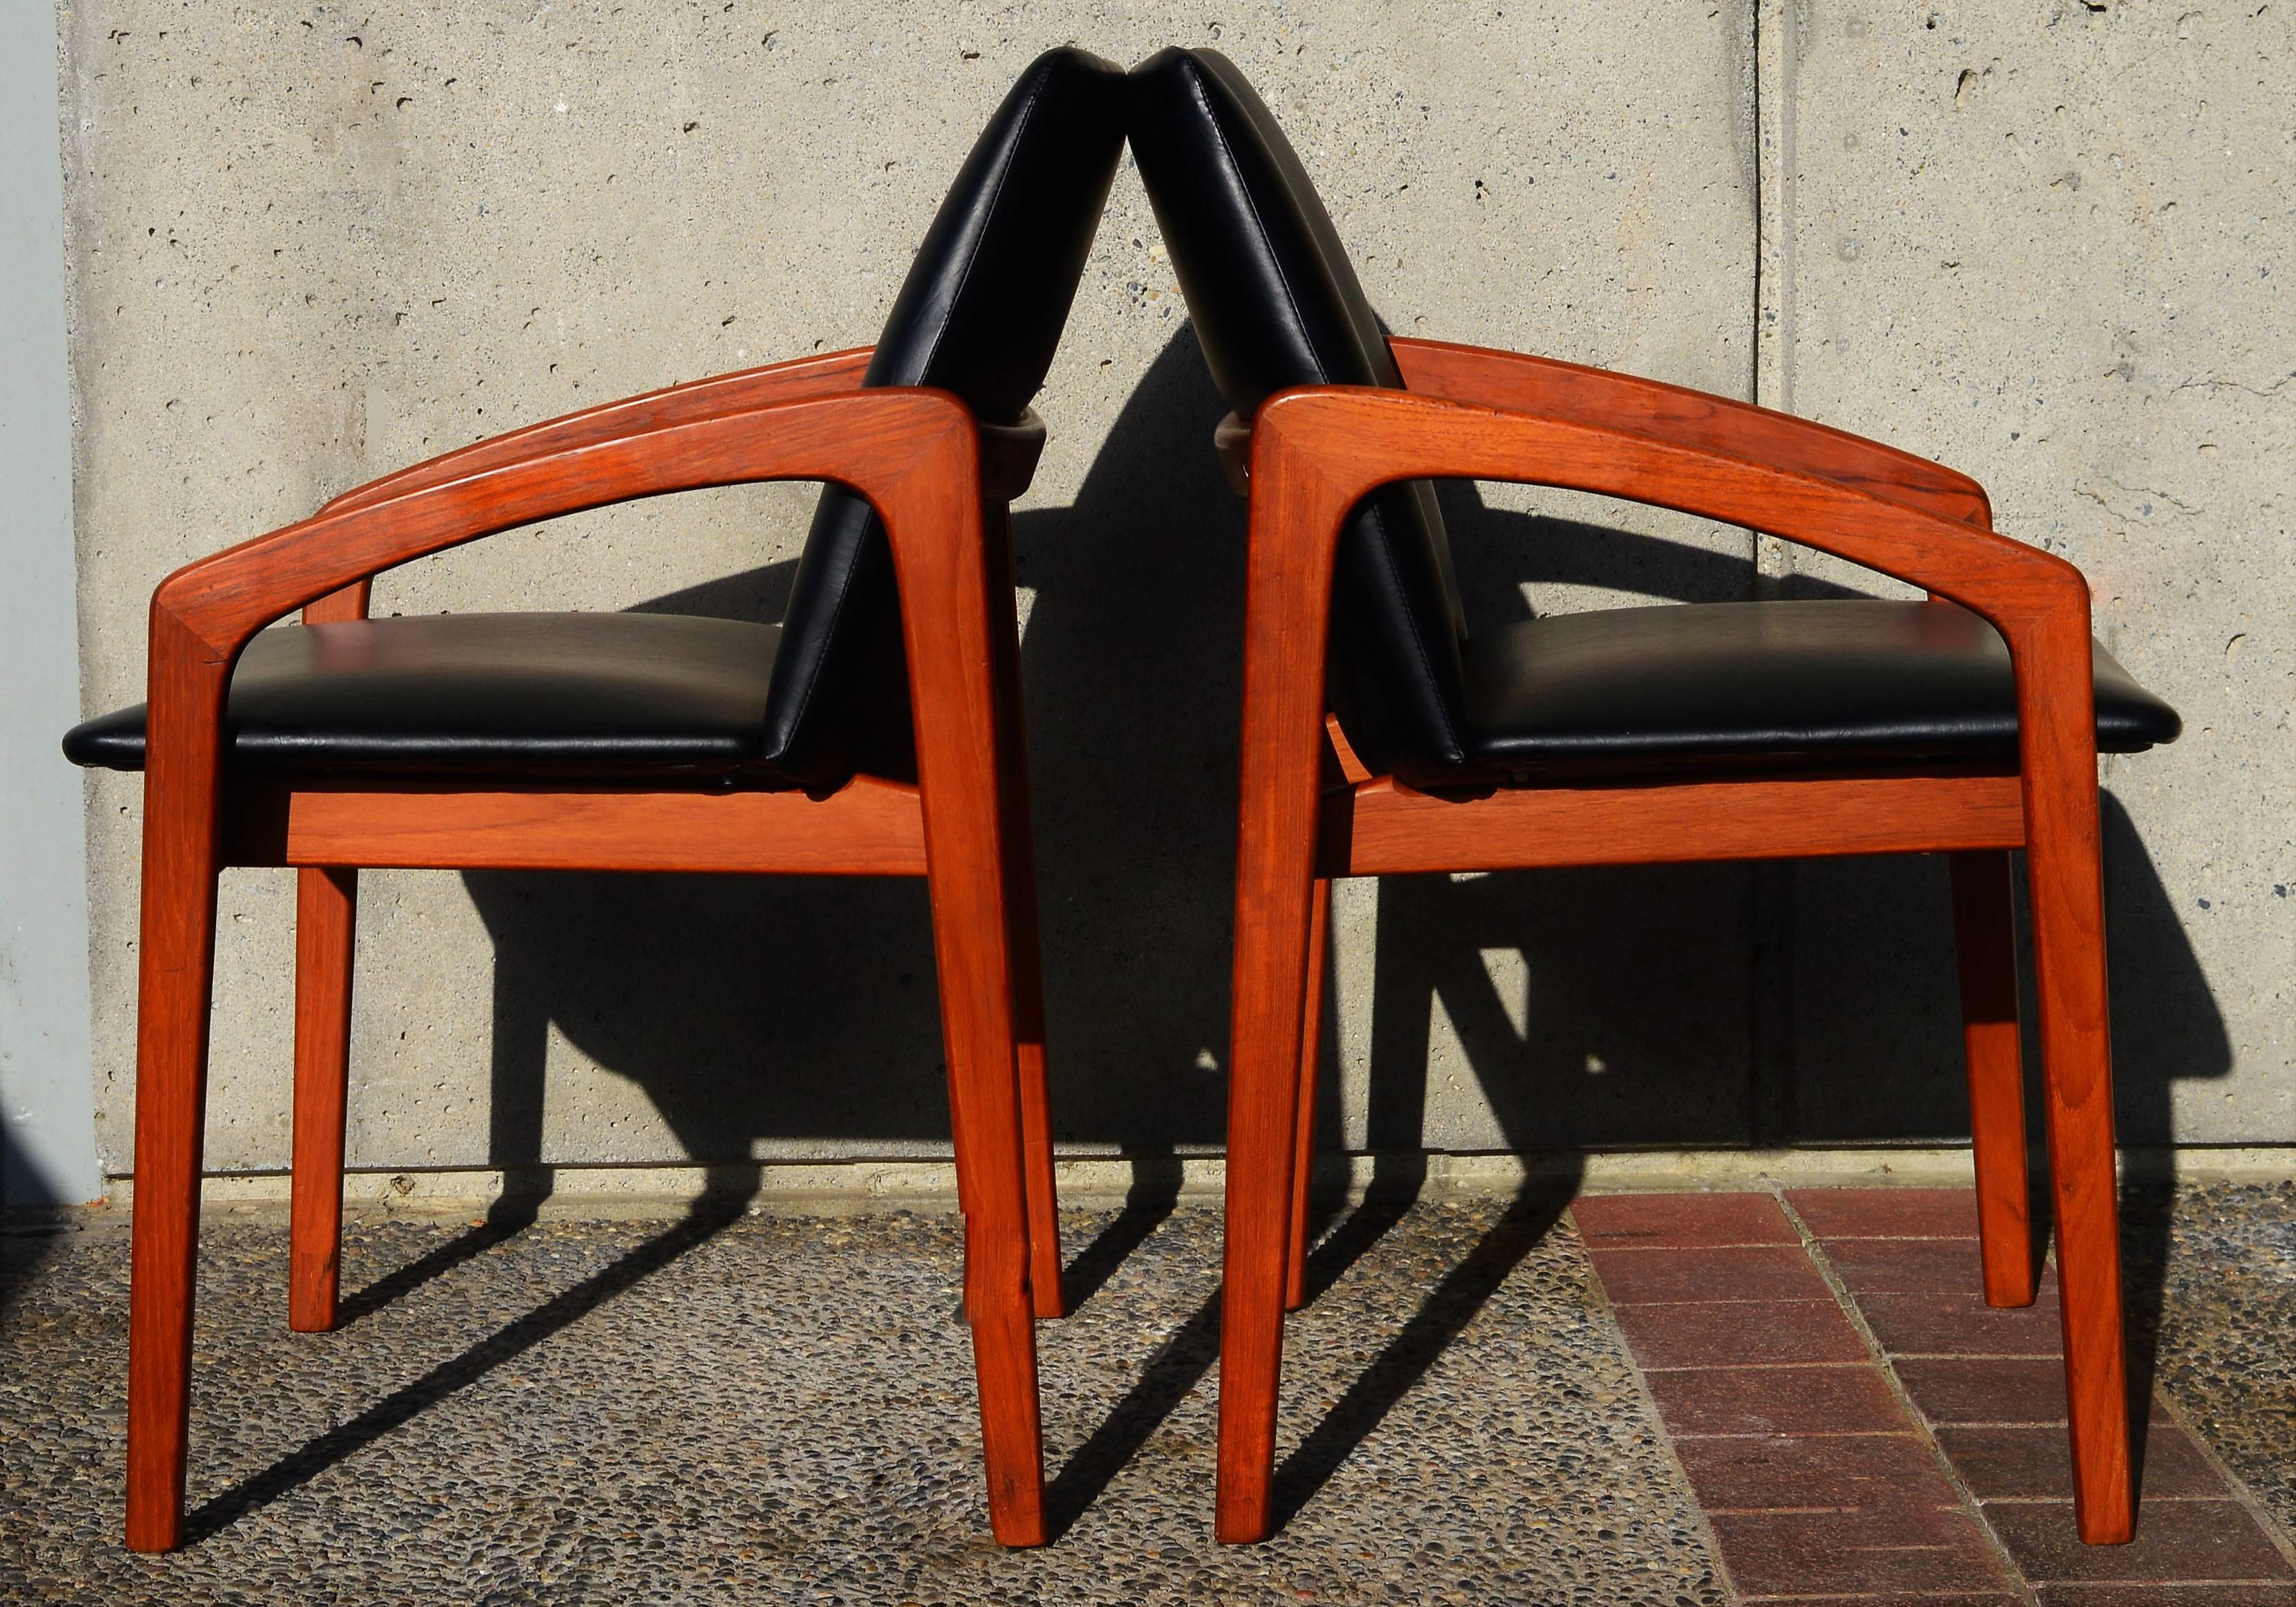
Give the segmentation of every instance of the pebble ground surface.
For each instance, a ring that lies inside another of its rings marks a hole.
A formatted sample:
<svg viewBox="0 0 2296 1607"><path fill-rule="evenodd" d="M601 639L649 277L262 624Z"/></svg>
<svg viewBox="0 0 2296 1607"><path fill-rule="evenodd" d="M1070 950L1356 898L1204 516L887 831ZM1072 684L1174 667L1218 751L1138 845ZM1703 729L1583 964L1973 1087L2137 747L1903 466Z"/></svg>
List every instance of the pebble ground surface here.
<svg viewBox="0 0 2296 1607"><path fill-rule="evenodd" d="M704 1211L677 1221L378 1222L346 1233L344 1327L329 1336L285 1329L283 1228L214 1219L203 1235L188 1548L144 1558L119 1547L127 1240L115 1222L0 1234L0 1598L31 1602L447 1603L1490 1603L1708 1607L1730 1601L1699 1515L1556 1200L1361 1207L1335 1223L1310 1263L1317 1298L1290 1327L1278 1482L1282 1532L1265 1546L1221 1548L1210 1537L1219 1220L1207 1208L1070 1215L1064 1224L1077 1314L1039 1328L1054 1545L1006 1553L988 1538L955 1218L903 1216L817 1220ZM2296 1184L2129 1191L2126 1243L2134 1351L2285 1536L2296 1516Z"/></svg>
<svg viewBox="0 0 2296 1607"><path fill-rule="evenodd" d="M2152 1188L2129 1190L2124 1208L2126 1277L2135 1352L2156 1355L2156 1383L2177 1403L2192 1428L2247 1488L2284 1536L2296 1536L2296 1180L2271 1185L2212 1186L2176 1191Z"/></svg>
<svg viewBox="0 0 2296 1607"><path fill-rule="evenodd" d="M1727 1602L1701 1520L1557 1201L1364 1207L1340 1219L1310 1265L1324 1292L1290 1327L1277 1489L1285 1524L1269 1545L1223 1548L1211 1540L1218 1216L1208 1209L1071 1216L1063 1224L1080 1306L1038 1329L1055 1544L1037 1553L1004 1553L988 1538L955 1218L898 1216L816 1220L704 1214L668 1222L381 1223L346 1233L346 1325L330 1336L285 1329L283 1228L212 1221L202 1235L188 1547L154 1559L119 1547L128 1243L115 1226L0 1239L0 1596L35 1602L488 1603L1486 1603L1699 1607Z"/></svg>

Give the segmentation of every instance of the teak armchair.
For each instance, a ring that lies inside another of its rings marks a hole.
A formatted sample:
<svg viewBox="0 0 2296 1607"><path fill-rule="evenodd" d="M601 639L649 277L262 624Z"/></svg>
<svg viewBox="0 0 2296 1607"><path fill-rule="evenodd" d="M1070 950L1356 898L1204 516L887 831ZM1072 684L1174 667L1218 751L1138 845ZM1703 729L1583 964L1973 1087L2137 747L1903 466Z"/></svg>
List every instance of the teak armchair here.
<svg viewBox="0 0 2296 1607"><path fill-rule="evenodd" d="M2068 562L1992 532L1982 488L1929 461L1790 416L1647 381L1502 351L1383 336L1298 159L1241 73L1216 54L1169 51L1133 70L1130 136L1207 357L1234 412L1219 439L1250 501L1217 1530L1228 1542L1267 1535L1283 1311L1302 1298L1318 1002L1331 877L1888 852L1951 854L1987 1299L2004 1306L2034 1299L2008 853L2028 855L2079 1529L2090 1543L2128 1540L2134 1524L2123 1355L2095 761L2101 737L2121 752L2174 738L2177 719L2091 642L2087 585ZM1725 604L1618 610L1464 634L1430 478L1526 482L1661 506L1811 545L1928 589L1931 600Z"/></svg>
<svg viewBox="0 0 2296 1607"><path fill-rule="evenodd" d="M1009 1545L1045 1538L1032 1316L1061 1313L1007 502L1027 486L1044 434L1025 404L1044 379L1122 144L1119 70L1078 51L1054 51L1029 68L980 138L931 227L878 345L720 377L601 407L453 452L343 496L311 518L181 569L159 586L150 610L149 704L87 722L65 739L75 761L146 771L129 1381L127 1543L166 1550L182 1538L194 1274L217 874L226 865L299 868L291 1322L324 1331L335 1322L357 867L923 876L930 889L993 1529ZM366 620L370 580L389 567L517 526L669 491L780 479L828 481L781 627L652 615L516 614ZM299 606L302 629L263 629Z"/></svg>

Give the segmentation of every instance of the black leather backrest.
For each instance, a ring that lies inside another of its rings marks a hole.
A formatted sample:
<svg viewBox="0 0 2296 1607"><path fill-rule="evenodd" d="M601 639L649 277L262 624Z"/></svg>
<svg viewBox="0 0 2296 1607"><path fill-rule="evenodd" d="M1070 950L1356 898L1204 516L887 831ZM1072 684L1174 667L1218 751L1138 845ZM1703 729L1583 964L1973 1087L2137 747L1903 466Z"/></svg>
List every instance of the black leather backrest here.
<svg viewBox="0 0 2296 1607"><path fill-rule="evenodd" d="M979 138L929 230L877 344L864 385L932 385L955 391L988 423L1015 423L1042 383L1065 322L1122 148L1124 88L1121 69L1080 50L1063 48L1043 54L1024 72ZM859 771L903 775L914 765L903 646L890 550L880 522L863 499L835 486L823 495L795 575L767 705L766 759L791 779L829 784Z"/></svg>
<svg viewBox="0 0 2296 1607"><path fill-rule="evenodd" d="M1267 394L1296 384L1340 383L1398 387L1401 382L1375 317L1319 197L1270 111L1236 67L1217 52L1174 49L1150 57L1129 74L1128 121L1133 149L1213 378L1238 417L1249 419ZM1375 769L1462 764L1459 614L1447 542L1431 485L1415 482L1383 490L1359 507L1341 540L1334 585L1330 697L1358 753Z"/></svg>

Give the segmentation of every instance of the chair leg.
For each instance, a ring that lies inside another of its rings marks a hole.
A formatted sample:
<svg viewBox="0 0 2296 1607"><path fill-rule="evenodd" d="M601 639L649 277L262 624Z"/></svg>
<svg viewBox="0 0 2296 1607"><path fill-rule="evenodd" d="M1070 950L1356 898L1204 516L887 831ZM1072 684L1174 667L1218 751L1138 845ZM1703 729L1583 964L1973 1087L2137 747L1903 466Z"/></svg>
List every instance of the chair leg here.
<svg viewBox="0 0 2296 1607"><path fill-rule="evenodd" d="M2029 871L2078 1523L2080 1538L2090 1544L2124 1543L2133 1537L2134 1518L2120 1275L2113 1102L2111 1075L2101 858L2093 761L2065 787L2046 788L2029 780Z"/></svg>
<svg viewBox="0 0 2296 1607"><path fill-rule="evenodd" d="M1029 1262L1031 1251L1021 1106L1009 1028L1009 994L1003 960L1008 935L1001 910L986 899L970 909L936 897L935 923L943 990L956 1161L966 1224L965 1308L973 1339L993 1533L1005 1545L1035 1545L1046 1541L1041 1446ZM968 999L960 978L977 982Z"/></svg>
<svg viewBox="0 0 2296 1607"><path fill-rule="evenodd" d="M1046 1019L1035 871L1024 766L1017 753L1021 733L1016 708L1000 776L1004 875L1006 940L1012 980L1014 1059L1021 1134L1029 1246L1029 1277L1033 1313L1041 1319L1065 1315L1047 1075Z"/></svg>
<svg viewBox="0 0 2296 1607"><path fill-rule="evenodd" d="M1285 1310L1297 1311L1306 1303L1305 1276L1315 1145L1316 1097L1328 956L1331 884L1328 878L1317 878L1312 894L1299 1064L1285 1291Z"/></svg>
<svg viewBox="0 0 2296 1607"><path fill-rule="evenodd" d="M179 800L157 785L148 790L142 899L135 1189L132 1229L125 1540L131 1550L163 1553L180 1544L185 1473L198 1224L217 891L210 827L202 799Z"/></svg>
<svg viewBox="0 0 2296 1607"><path fill-rule="evenodd" d="M1280 865L1252 862L1291 856L1259 853L1250 833L1240 845L1226 1183L1216 1536L1224 1544L1266 1539L1273 1525L1272 1484L1292 1197L1292 1178L1311 913L1311 878L1303 873L1292 889Z"/></svg>
<svg viewBox="0 0 2296 1607"><path fill-rule="evenodd" d="M1007 505L991 500L983 507L983 540L992 583L988 594L998 738L998 790L1013 1034L1023 1144L1029 1243L1029 1278L1033 1311L1041 1319L1065 1315L1047 1075L1040 931L1026 759L1025 715L1020 672L1017 620L1013 597L1010 515Z"/></svg>
<svg viewBox="0 0 2296 1607"><path fill-rule="evenodd" d="M296 996L289 1306L291 1330L324 1333L334 1328L339 1298L340 1232L357 870L352 867L301 869L298 874Z"/></svg>
<svg viewBox="0 0 2296 1607"><path fill-rule="evenodd" d="M1998 1307L2030 1306L2035 1293L2009 860L2006 851L1971 851L1950 855L1960 991L1969 1087L1985 1292L1988 1305Z"/></svg>
<svg viewBox="0 0 2296 1607"><path fill-rule="evenodd" d="M1035 960L1034 921L1030 921L1029 941L1024 944L1015 934L1015 1012L1024 1022L1032 1016L1038 1025L1033 1037L1024 1030L1016 1043L1016 1065L1025 1167L1024 1182L1029 1245L1029 1283L1033 1313L1037 1318L1056 1319L1067 1314L1062 1284L1062 1264L1050 1119L1046 1048L1042 1035L1043 1001L1036 965L1023 961Z"/></svg>

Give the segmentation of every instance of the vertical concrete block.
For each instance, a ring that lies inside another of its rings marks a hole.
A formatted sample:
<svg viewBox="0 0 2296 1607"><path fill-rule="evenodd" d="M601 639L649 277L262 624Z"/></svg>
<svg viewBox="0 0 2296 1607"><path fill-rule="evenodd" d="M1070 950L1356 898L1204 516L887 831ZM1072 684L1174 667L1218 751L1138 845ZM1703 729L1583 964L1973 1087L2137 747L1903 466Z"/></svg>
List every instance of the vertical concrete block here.
<svg viewBox="0 0 2296 1607"><path fill-rule="evenodd" d="M2295 774L2296 605L2292 605L2291 490L2296 490L2296 303L2292 303L2291 23L2279 8L2191 9L2079 0L2017 10L1947 3L1906 8L1822 0L1798 7L1793 324L1788 332L1797 411L1951 462L1988 484L2001 529L2066 556L2091 578L2097 635L2140 678L2180 707L2187 732L2173 748L2104 762L2118 1070L2125 1135L2134 1141L2286 1142L2296 1137L2287 991L2296 969L2295 851L2285 795ZM1951 1018L1893 989L1899 973L1869 945L1857 958L1820 912L1854 876L1829 869L1804 874L1797 996L1803 1041L1828 1044L1827 1075L1859 1076L1861 1039L1884 1061L1906 1039L1949 1054ZM1885 879L1860 883L1931 945L1950 940L1938 897L1890 898ZM1833 562L1805 562L1799 583L1890 589Z"/></svg>

